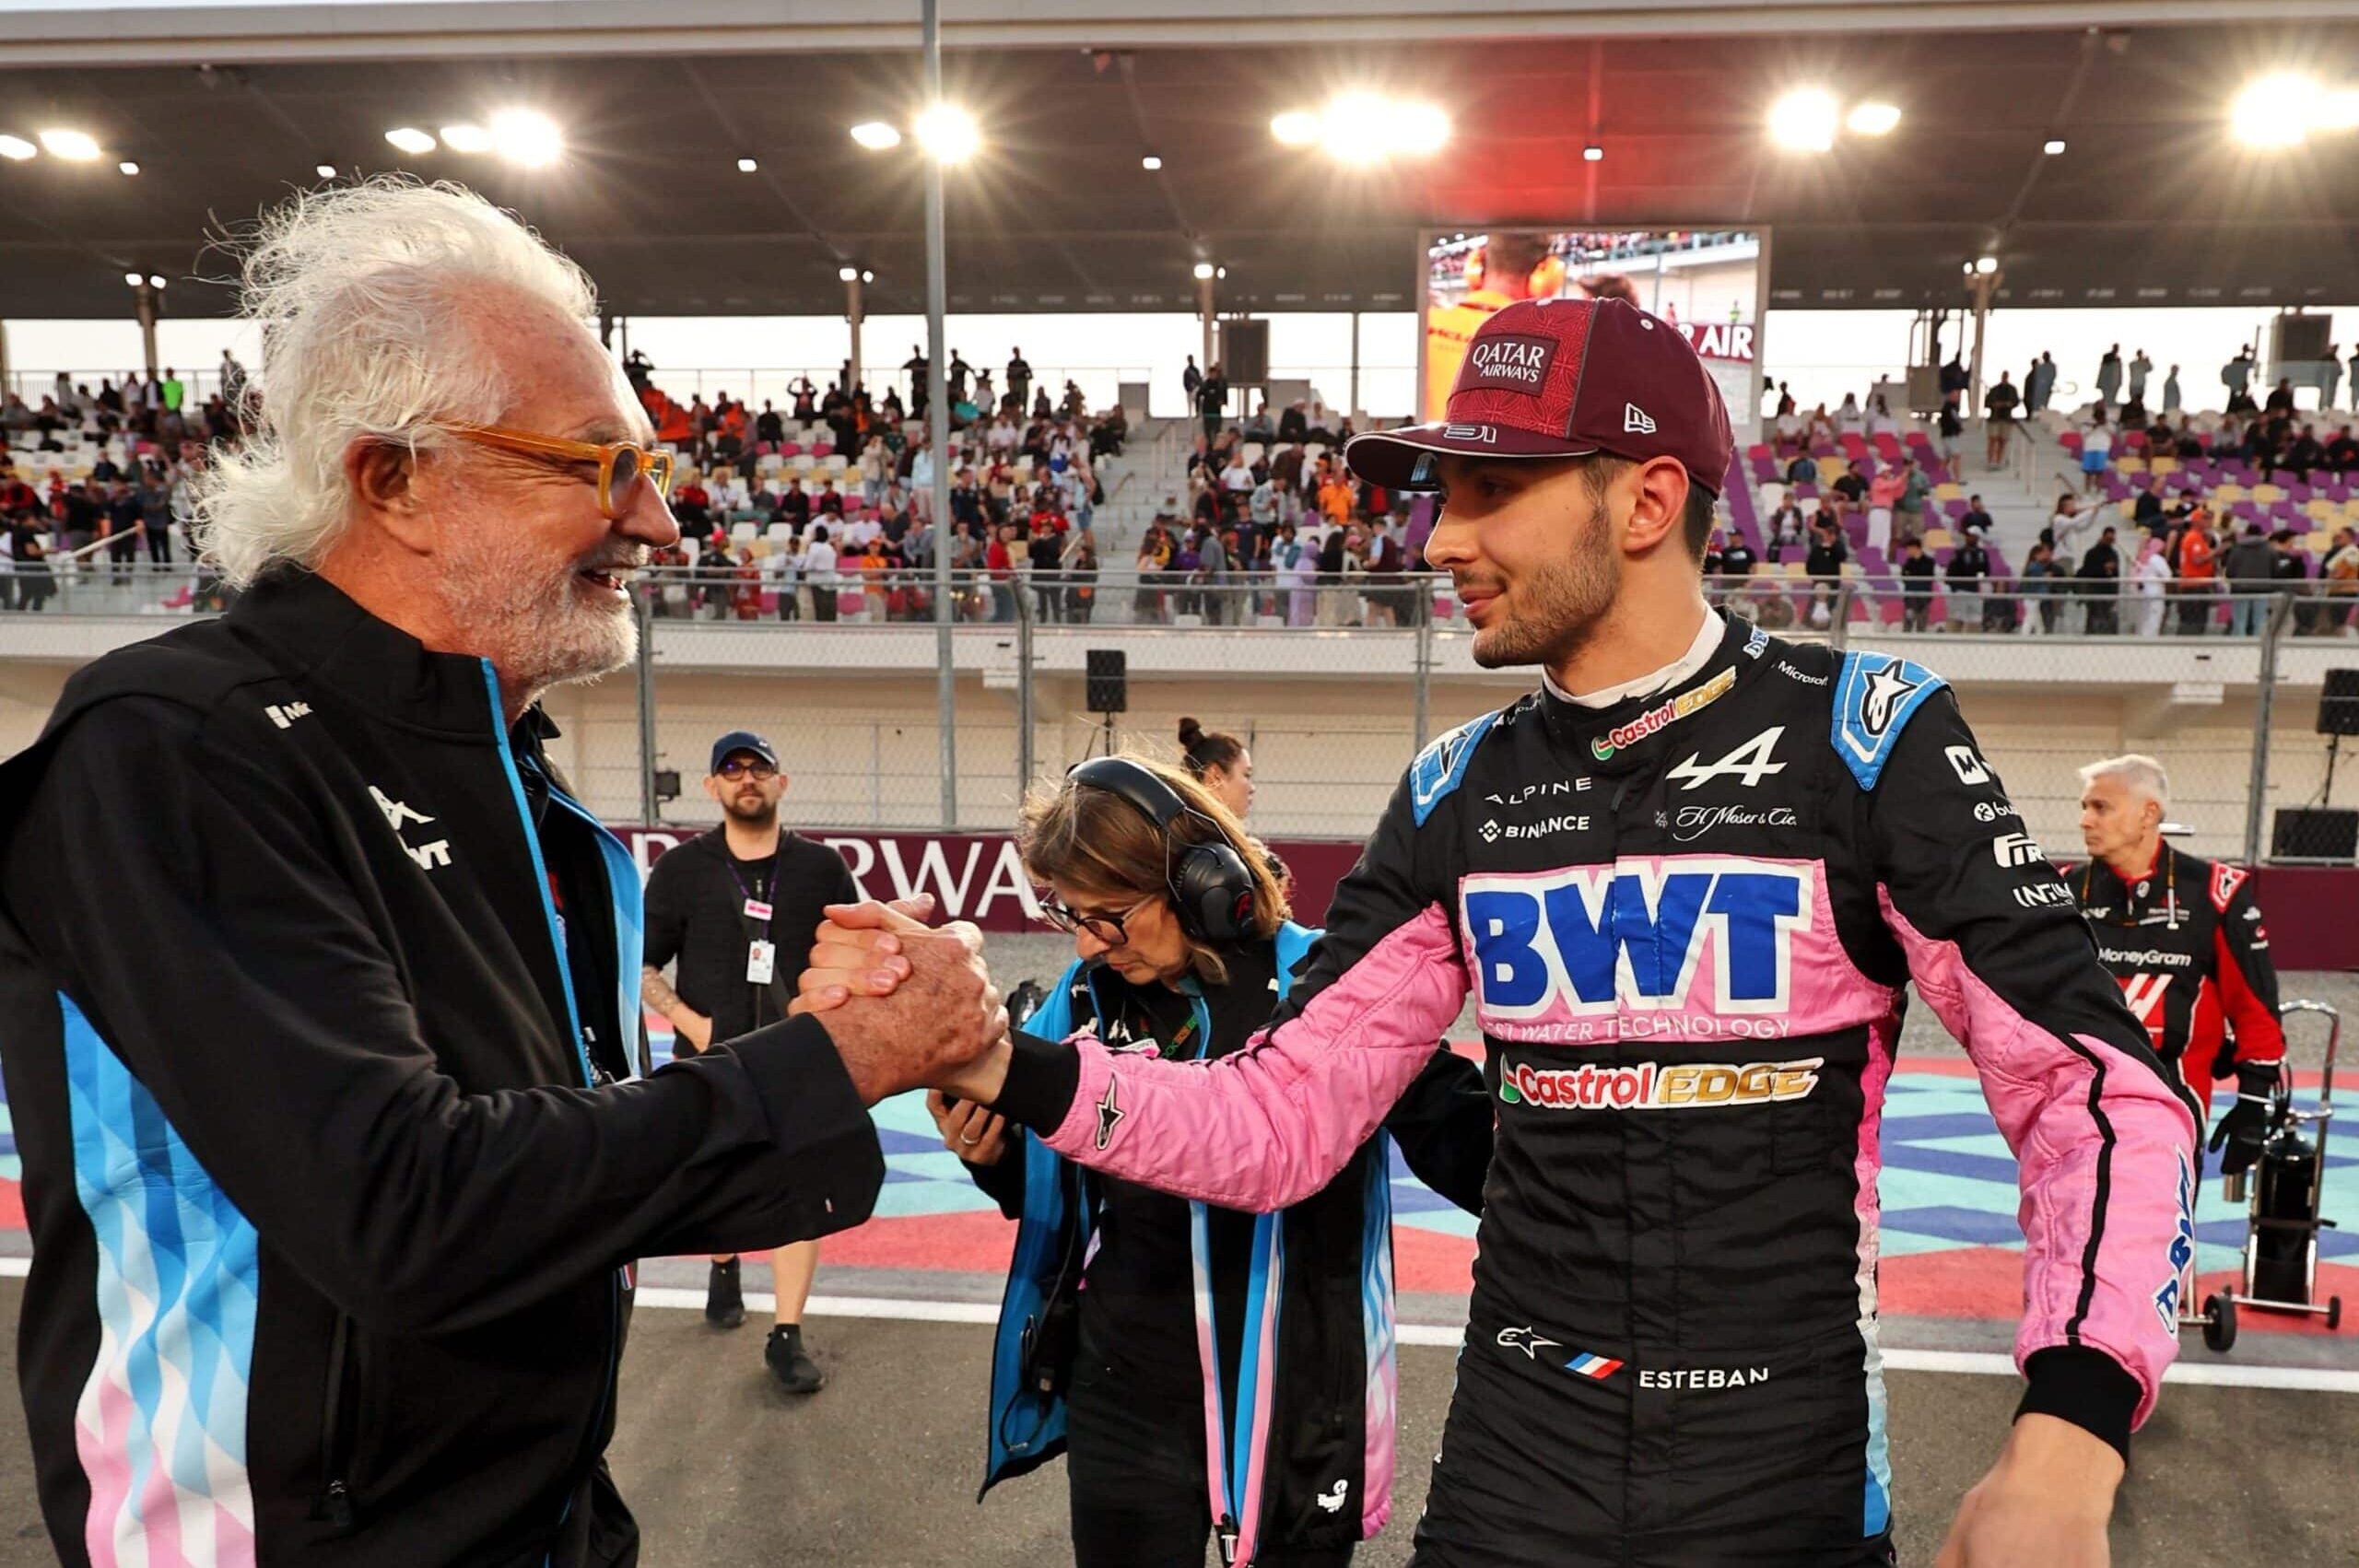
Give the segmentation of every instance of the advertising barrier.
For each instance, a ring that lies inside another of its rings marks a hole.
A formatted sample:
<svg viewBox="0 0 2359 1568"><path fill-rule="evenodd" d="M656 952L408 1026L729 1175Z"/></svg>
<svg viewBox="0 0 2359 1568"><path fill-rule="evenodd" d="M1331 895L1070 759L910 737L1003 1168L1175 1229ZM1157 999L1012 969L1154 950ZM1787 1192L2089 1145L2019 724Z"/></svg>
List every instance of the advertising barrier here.
<svg viewBox="0 0 2359 1568"><path fill-rule="evenodd" d="M824 828L806 830L804 835L843 855L863 896L888 900L932 893L941 919L968 919L988 932L1048 931L1012 837L1003 834L935 834ZM2359 867L2262 867L2254 874L2281 970L2359 970L2359 930L2347 917L2359 903ZM1269 845L1292 872L1295 918L1308 925L1322 924L1336 885L1356 861L1361 847L1356 840L1277 840ZM697 835L695 828L616 827L644 873L663 852Z"/></svg>

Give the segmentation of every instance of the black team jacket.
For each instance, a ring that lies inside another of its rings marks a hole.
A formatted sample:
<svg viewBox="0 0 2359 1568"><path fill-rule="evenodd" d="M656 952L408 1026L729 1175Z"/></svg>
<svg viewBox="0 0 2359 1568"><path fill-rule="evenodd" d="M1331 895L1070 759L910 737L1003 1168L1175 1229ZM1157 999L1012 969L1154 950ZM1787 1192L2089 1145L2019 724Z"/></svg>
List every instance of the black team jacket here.
<svg viewBox="0 0 2359 1568"><path fill-rule="evenodd" d="M19 1368L43 1515L55 1550L71 1568L148 1560L393 1568L617 1565L637 1560L637 1530L604 1470L636 1258L756 1249L851 1226L867 1216L883 1175L874 1129L823 1027L792 1020L641 1081L632 1076L640 971L640 884L629 856L563 789L541 754L549 728L535 709L510 727L487 662L429 652L317 577L285 570L262 581L228 614L111 654L75 675L41 741L0 769L0 1018L34 1259L23 1297Z"/></svg>

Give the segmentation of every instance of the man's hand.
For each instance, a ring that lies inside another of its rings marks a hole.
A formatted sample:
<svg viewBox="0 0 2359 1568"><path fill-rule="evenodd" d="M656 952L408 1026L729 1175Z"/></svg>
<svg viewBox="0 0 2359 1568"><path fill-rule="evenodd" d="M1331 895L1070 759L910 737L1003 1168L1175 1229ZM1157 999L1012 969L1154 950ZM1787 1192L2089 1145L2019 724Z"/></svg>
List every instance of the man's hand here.
<svg viewBox="0 0 2359 1568"><path fill-rule="evenodd" d="M1964 1498L1934 1568L2013 1568L2036 1562L2044 1568L2106 1568L2110 1560L2107 1528L2124 1464L2112 1446L2089 1432L2056 1417L2034 1413L2019 1417L1994 1468Z"/></svg>
<svg viewBox="0 0 2359 1568"><path fill-rule="evenodd" d="M947 1081L1006 1039L1010 1022L983 962L981 934L971 923L958 922L930 932L910 918L874 904L834 911L861 920L902 922L891 933L896 949L886 985L867 987L855 999L845 985L824 986L825 1025L863 1100L872 1104L903 1090ZM819 1011L807 989L793 1006L796 1012Z"/></svg>
<svg viewBox="0 0 2359 1568"><path fill-rule="evenodd" d="M2266 1137L2282 1064L2246 1062L2236 1066L2238 1087L2236 1102L2216 1125L2207 1146L2211 1153L2222 1156L2216 1168L2223 1175L2235 1175L2248 1169L2255 1162Z"/></svg>
<svg viewBox="0 0 2359 1568"><path fill-rule="evenodd" d="M911 972L902 945L906 940L928 935L922 910L911 905L870 903L825 907L827 920L816 930L791 1013L830 1011L852 997L883 997L891 994Z"/></svg>
<svg viewBox="0 0 2359 1568"><path fill-rule="evenodd" d="M676 1039L685 1040L698 1054L710 1049L711 1042L712 1019L682 1005L680 1011L672 1016Z"/></svg>

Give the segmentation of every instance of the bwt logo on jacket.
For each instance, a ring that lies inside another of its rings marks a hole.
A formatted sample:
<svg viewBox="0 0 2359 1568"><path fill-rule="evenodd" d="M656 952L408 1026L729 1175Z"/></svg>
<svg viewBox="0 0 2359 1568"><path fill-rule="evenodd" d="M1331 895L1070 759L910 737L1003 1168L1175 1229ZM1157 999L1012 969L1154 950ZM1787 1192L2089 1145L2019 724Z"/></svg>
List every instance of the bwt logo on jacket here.
<svg viewBox="0 0 2359 1568"><path fill-rule="evenodd" d="M1730 857L1678 856L1657 860L1536 872L1469 875L1461 882L1461 919L1471 946L1478 1019L1485 1031L1508 1039L1559 1042L1597 1037L1596 1029L1579 1021L1630 1011L1686 1014L1674 1027L1622 1026L1610 1034L1691 1034L1778 1038L1791 1002L1792 934L1812 920L1814 878L1803 865Z"/></svg>

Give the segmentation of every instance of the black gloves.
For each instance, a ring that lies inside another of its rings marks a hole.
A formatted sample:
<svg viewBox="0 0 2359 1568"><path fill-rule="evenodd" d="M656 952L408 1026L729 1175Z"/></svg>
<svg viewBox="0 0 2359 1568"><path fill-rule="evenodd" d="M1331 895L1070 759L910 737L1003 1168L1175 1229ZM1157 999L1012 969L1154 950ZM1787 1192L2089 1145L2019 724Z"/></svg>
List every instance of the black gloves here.
<svg viewBox="0 0 2359 1568"><path fill-rule="evenodd" d="M2221 1175L2234 1175L2247 1170L2256 1160L2270 1122L2273 1095L2279 1080L2281 1062L2238 1062L2236 1071L2239 1088L2236 1102L2216 1125L2207 1146L2216 1155L2225 1147L2218 1166Z"/></svg>

